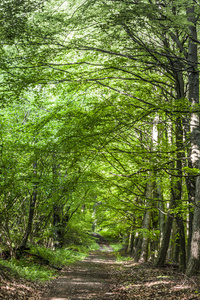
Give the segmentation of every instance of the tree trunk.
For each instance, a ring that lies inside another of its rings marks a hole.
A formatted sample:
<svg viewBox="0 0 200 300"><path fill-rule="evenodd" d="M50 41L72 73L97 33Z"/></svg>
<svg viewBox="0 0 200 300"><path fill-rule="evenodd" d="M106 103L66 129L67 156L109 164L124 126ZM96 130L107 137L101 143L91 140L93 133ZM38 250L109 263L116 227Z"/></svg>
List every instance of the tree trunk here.
<svg viewBox="0 0 200 300"><path fill-rule="evenodd" d="M132 250L132 254L135 260L136 260L137 247L139 240L139 236L138 232L136 232L134 237L133 248Z"/></svg>
<svg viewBox="0 0 200 300"><path fill-rule="evenodd" d="M194 211L193 228L192 239L191 243L190 256L187 267L186 271L186 275L189 276L191 276L198 272L200 267L200 201L197 200L196 203ZM197 185L196 192L196 199L200 199L200 179L198 176L196 184Z"/></svg>
<svg viewBox="0 0 200 300"><path fill-rule="evenodd" d="M179 270L183 272L186 270L186 253L185 236L185 229L183 221L184 220L180 217L176 217L176 221L178 226L179 231L179 235L180 257L180 261Z"/></svg>
<svg viewBox="0 0 200 300"><path fill-rule="evenodd" d="M172 254L170 258L172 258L174 263L179 263L180 246L179 233L179 229L177 227L177 223L174 219L173 229L172 238L171 244Z"/></svg>
<svg viewBox="0 0 200 300"><path fill-rule="evenodd" d="M173 175L177 176L175 181L173 176L172 174L171 183L171 194L170 209L173 209L178 206L178 205L181 201L182 187L182 155L181 153L183 145L182 144L183 138L182 125L180 117L176 117L175 131L176 137L177 157L177 161L176 165L177 173ZM158 257L157 264L158 265L164 265L168 250L173 222L174 214L168 212L164 233L163 239L161 242L161 246ZM177 74L177 84L176 89L177 95L176 95L178 99L180 98L183 92L182 77L179 73L179 77ZM185 257L182 257L181 260L184 265L182 266L185 267L184 261L185 263L186 261ZM185 250L181 251L181 255L185 255ZM184 239L182 239L182 246L184 243ZM173 170L174 168L174 163L172 166ZM182 230L181 233L182 235Z"/></svg>
<svg viewBox="0 0 200 300"><path fill-rule="evenodd" d="M148 233L150 229L151 217L151 211L149 210L147 210L144 217L144 225L143 229L144 229L148 232L144 232L142 235L141 251L140 258L140 262L146 262L148 258L148 250L149 240Z"/></svg>
<svg viewBox="0 0 200 300"><path fill-rule="evenodd" d="M199 117L199 113L195 111L196 107L199 103L199 72L197 68L198 55L197 54L197 43L194 41L197 40L197 35L195 11L194 6L187 9L188 16L188 20L194 24L189 26L190 33L189 42L188 62L189 72L188 78L189 86L189 99L191 103L193 110L191 114L190 129L191 135L191 160L193 167L200 169L200 138ZM200 265L200 179L198 175L196 182L194 214L191 245L190 254L189 260L187 265L186 274L187 276L191 276L199 271Z"/></svg>
<svg viewBox="0 0 200 300"><path fill-rule="evenodd" d="M148 254L149 236L149 232L151 224L151 211L150 207L152 206L151 202L148 201L150 200L147 200L147 205L146 203L147 209L144 216L143 223L143 228L146 232L145 231L142 235L142 242L140 258L140 262L146 262L148 258ZM149 182L147 182L147 186L146 195L147 199L151 199L153 198L153 182L151 176Z"/></svg>
<svg viewBox="0 0 200 300"><path fill-rule="evenodd" d="M190 174L188 174L188 176L186 178L186 182L188 198L188 209L187 228L188 232L187 233L187 261L189 261L191 245L192 236L193 216L194 215L193 210L194 205L195 201L196 180L196 178ZM190 129L189 118L185 118L183 122L184 122L184 131L186 139L190 139ZM193 167L191 159L191 149L190 144L187 148L187 154L188 160L186 165L185 163L185 166L190 168L191 170Z"/></svg>
<svg viewBox="0 0 200 300"><path fill-rule="evenodd" d="M37 199L37 186L34 182L33 192L31 196L30 202L29 215L27 227L22 241L20 247L22 249L26 248L26 247L28 240L30 233L31 235L33 221L34 217L35 207ZM33 166L34 170L34 174L36 175L37 163L35 162Z"/></svg>
<svg viewBox="0 0 200 300"><path fill-rule="evenodd" d="M157 266L161 266L164 265L166 258L169 245L171 233L173 222L174 215L171 212L170 214L170 209L173 208L173 205L171 201L170 206L167 216L164 233L160 249L158 257L156 264Z"/></svg>
<svg viewBox="0 0 200 300"><path fill-rule="evenodd" d="M182 123L180 117L178 117L176 121L176 131L175 129L176 137L177 157L176 167L177 171L177 176L176 180L172 189L172 196L174 199L175 206L180 208L181 210L182 204L182 159L183 139L183 134ZM176 214L176 220L178 231L179 236L179 240L178 240L180 244L179 247L180 261L179 270L181 271L185 271L186 267L186 255L185 234L185 230L181 211ZM181 96L181 92L180 95L178 96Z"/></svg>
<svg viewBox="0 0 200 300"><path fill-rule="evenodd" d="M127 252L131 254L133 252L134 242L134 237L133 224L130 229L128 241L128 245Z"/></svg>
<svg viewBox="0 0 200 300"><path fill-rule="evenodd" d="M195 195L196 185L196 181L194 177L188 176L188 178L186 179L188 195L188 200L189 204L188 211L188 231L187 248L187 261L189 261L190 255L191 246L193 226L193 219L194 215L193 210L193 206L195 202ZM192 165L188 163L189 168L192 168Z"/></svg>
<svg viewBox="0 0 200 300"><path fill-rule="evenodd" d="M165 219L164 209L165 211L164 205L161 189L159 182L156 184L157 188L157 193L158 197L157 197L159 200L158 204L159 214L159 225L160 233L159 242L161 246L164 234L166 218Z"/></svg>
<svg viewBox="0 0 200 300"><path fill-rule="evenodd" d="M57 248L61 248L62 241L61 224L61 210L60 206L56 204L55 206L54 204L53 217L54 234L53 238L54 240L54 247Z"/></svg>
<svg viewBox="0 0 200 300"><path fill-rule="evenodd" d="M135 249L134 258L136 262L138 262L141 254L141 251L143 238L141 234L140 233L137 239L137 243Z"/></svg>

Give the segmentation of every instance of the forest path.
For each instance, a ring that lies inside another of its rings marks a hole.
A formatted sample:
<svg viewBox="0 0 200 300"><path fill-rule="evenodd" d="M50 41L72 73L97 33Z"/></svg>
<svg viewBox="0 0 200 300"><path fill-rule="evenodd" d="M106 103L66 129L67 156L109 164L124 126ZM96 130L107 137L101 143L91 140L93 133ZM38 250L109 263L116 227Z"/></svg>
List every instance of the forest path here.
<svg viewBox="0 0 200 300"><path fill-rule="evenodd" d="M94 300L113 299L114 295L111 290L110 285L111 283L113 286L113 279L111 276L112 270L116 263L116 259L108 246L102 251L96 251L90 254L87 258L82 261L79 261L69 267L65 270L63 270L63 276L58 278L51 282L47 289L49 289L48 294L43 298L46 300L67 300L90 299Z"/></svg>
<svg viewBox="0 0 200 300"><path fill-rule="evenodd" d="M116 258L109 247L104 245L102 249L91 253L87 258L68 267L61 272L64 275L52 281L48 286L42 300L82 300L86 299L95 300L140 300L138 299L147 300L170 300L174 299L181 300L200 300L200 277L189 279L183 274L179 272L177 268L167 265L163 268L157 268L151 264L143 264L135 263L133 260L117 262Z"/></svg>

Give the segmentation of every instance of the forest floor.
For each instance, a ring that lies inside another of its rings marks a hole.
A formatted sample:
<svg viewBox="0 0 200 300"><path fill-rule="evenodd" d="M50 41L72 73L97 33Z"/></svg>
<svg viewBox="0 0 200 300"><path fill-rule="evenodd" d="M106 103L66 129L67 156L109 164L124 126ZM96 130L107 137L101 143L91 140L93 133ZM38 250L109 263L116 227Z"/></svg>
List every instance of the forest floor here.
<svg viewBox="0 0 200 300"><path fill-rule="evenodd" d="M159 268L155 267L151 264L141 264L135 263L131 260L117 261L115 256L110 249L107 247L98 251L92 251L87 258L72 265L66 267L61 270L58 278L55 279L47 284L43 285L28 282L19 278L11 279L11 276L2 278L0 282L0 299L19 300L76 300L81 299L100 300L106 300L111 299L115 300L142 299L169 300L176 299L189 300L200 299L200 278L196 277L189 279L172 266L167 266L164 268Z"/></svg>
<svg viewBox="0 0 200 300"><path fill-rule="evenodd" d="M184 275L179 273L177 269L170 266L163 268L156 268L149 264L141 264L135 263L131 260L125 261L116 261L116 256L107 249L107 251L96 251L91 253L89 257L82 261L77 262L73 265L62 271L64 275L51 282L48 287L48 291L44 298L46 300L76 300L81 299L100 300L106 300L111 299L115 300L142 299L168 300L175 299L189 300L200 299L200 282L198 283L198 278L189 279Z"/></svg>

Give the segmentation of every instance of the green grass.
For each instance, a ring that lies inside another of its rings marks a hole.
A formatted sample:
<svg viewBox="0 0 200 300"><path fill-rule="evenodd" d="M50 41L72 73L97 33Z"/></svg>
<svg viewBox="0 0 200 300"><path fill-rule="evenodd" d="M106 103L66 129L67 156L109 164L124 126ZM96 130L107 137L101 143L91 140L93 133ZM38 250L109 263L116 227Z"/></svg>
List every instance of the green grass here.
<svg viewBox="0 0 200 300"><path fill-rule="evenodd" d="M121 256L118 252L116 255L117 262L124 261L129 261L134 259L128 256Z"/></svg>
<svg viewBox="0 0 200 300"><path fill-rule="evenodd" d="M56 271L46 266L41 266L32 262L31 262L26 259L17 260L12 258L11 260L0 260L0 264L3 266L11 268L14 273L21 277L25 278L32 281L39 281L43 282L51 279L55 277L56 277L57 273Z"/></svg>
<svg viewBox="0 0 200 300"><path fill-rule="evenodd" d="M93 242L89 248L89 251L93 251L101 249L100 248L100 246L95 242Z"/></svg>
<svg viewBox="0 0 200 300"><path fill-rule="evenodd" d="M112 243L111 241L110 246L113 248L114 252L120 251L118 250L122 249L123 245L123 243Z"/></svg>
<svg viewBox="0 0 200 300"><path fill-rule="evenodd" d="M47 249L43 247L31 247L31 251L27 251L27 255L19 260L13 258L9 260L0 259L0 263L2 266L9 267L15 273L19 276L27 279L33 281L40 281L42 282L50 280L59 275L58 271L51 267L62 267L74 263L75 261L84 259L88 255L89 249L85 247L77 247L71 246L71 247L64 249L53 250ZM43 258L48 261L49 261L49 265L46 265L44 261L40 258Z"/></svg>
<svg viewBox="0 0 200 300"><path fill-rule="evenodd" d="M26 255L19 260L13 258L9 260L0 259L0 265L10 268L14 274L32 281L38 281L42 282L50 280L54 278L59 275L59 271L51 267L63 267L72 264L78 260L82 260L88 255L89 251L94 251L99 249L99 245L94 242L89 247L70 245L66 249L61 249L53 250L42 247L31 246L31 250L27 251L27 255ZM114 249L114 251L118 251L122 245L116 244L110 244ZM45 264L49 261L49 265Z"/></svg>
<svg viewBox="0 0 200 300"><path fill-rule="evenodd" d="M47 249L43 247L32 247L31 249L31 253L34 254L38 255L49 261L50 263L51 264L55 266L60 267L74 263L75 261L84 259L87 255L87 253L86 249L79 247L79 248L71 246L72 247L70 247L63 249L59 249L55 250Z"/></svg>

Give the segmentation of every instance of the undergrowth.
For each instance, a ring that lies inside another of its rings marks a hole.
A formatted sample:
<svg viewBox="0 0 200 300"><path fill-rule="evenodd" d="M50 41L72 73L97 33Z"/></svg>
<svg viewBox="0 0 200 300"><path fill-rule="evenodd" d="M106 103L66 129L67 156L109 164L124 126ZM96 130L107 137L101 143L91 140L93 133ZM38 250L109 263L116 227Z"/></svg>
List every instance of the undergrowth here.
<svg viewBox="0 0 200 300"><path fill-rule="evenodd" d="M44 247L32 247L30 253L35 254L49 261L51 265L53 265L59 267L63 267L63 266L71 264L78 260L81 260L85 258L87 254L87 249L83 247L75 247L71 246L71 247L63 249L59 249L55 250L47 249ZM34 260L34 255L33 258Z"/></svg>
<svg viewBox="0 0 200 300"><path fill-rule="evenodd" d="M57 272L49 267L47 266L40 265L30 261L31 260L22 258L24 259L17 260L13 258L12 259L4 261L5 260L0 260L0 264L3 266L11 268L18 276L18 277L22 277L32 281L41 281L41 282L49 280L56 276Z"/></svg>
<svg viewBox="0 0 200 300"><path fill-rule="evenodd" d="M123 243L118 242L112 243L114 242L110 242L110 246L112 247L114 252L116 252L122 249L123 247Z"/></svg>
<svg viewBox="0 0 200 300"><path fill-rule="evenodd" d="M132 262L133 258L132 257L120 255L121 254L117 253L115 254L117 262L126 261L130 261L131 260Z"/></svg>
<svg viewBox="0 0 200 300"><path fill-rule="evenodd" d="M92 245L89 249L83 246L76 246L76 247L72 245L67 248L54 250L48 249L41 247L32 246L30 250L20 259L10 258L12 259L6 260L0 259L0 265L11 268L19 277L22 277L32 281L40 281L42 282L50 280L58 275L58 269L71 264L76 261L84 259L87 255L90 250L95 250L96 246Z"/></svg>

